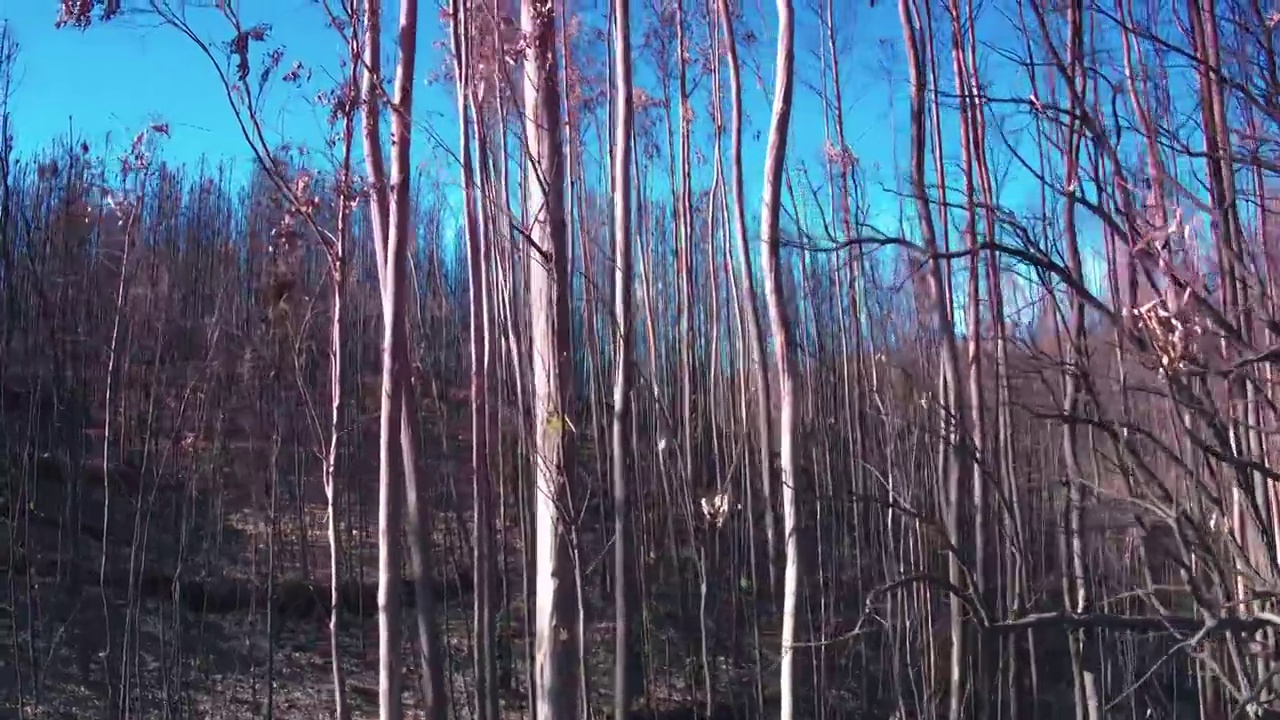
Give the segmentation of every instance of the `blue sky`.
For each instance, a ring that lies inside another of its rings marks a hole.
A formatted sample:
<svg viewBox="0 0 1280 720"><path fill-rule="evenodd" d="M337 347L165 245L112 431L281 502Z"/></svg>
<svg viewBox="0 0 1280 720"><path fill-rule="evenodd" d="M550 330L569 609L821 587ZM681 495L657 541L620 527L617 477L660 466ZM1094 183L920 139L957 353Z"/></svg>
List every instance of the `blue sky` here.
<svg viewBox="0 0 1280 720"><path fill-rule="evenodd" d="M233 158L247 169L249 154L210 64L186 37L144 12L134 12L84 31L54 28L55 1L0 0L0 18L6 18L22 46L17 94L13 104L18 152L36 152L70 130L90 140L124 143L154 118L169 122L173 138L164 143L164 158L177 162L192 161L204 154L214 158ZM268 138L317 145L323 133L323 115L308 101L328 73L337 73L342 47L314 0L273 0L243 5L243 23L265 22L273 26L269 45L285 47L288 61L300 60L313 70L314 86L300 91L277 83L270 92L265 118ZM891 95L900 95L900 110L906 108L904 83L887 83L875 57L844 59L847 137L866 167L886 170L892 166L892 144L885 142ZM446 39L435 2L423 2L415 115L455 148L457 131L451 87L425 81L446 62ZM751 70L744 69L748 196L757 197L770 107ZM802 85L798 90L793 122L791 159L816 162L822 150L822 122L817 98ZM846 42L855 47L887 39L896 44L900 33L892 6L856 12L857 26ZM754 55L767 82L771 82L774 12L770 3L747 11L747 23L761 38ZM213 10L192 8L186 17L208 41L225 41L229 36L225 23ZM799 32L801 74L816 82L814 59L804 50L818 29L816 18L803 16ZM416 139L419 164L426 170L445 164L448 156L434 151L420 132ZM637 80L657 96L657 83L646 63L637 62ZM649 4L641 0L634 4L634 30L638 40ZM444 171L441 180L454 184L456 172ZM146 5L146 0L125 0L126 7ZM591 12L604 24L603 9ZM385 12L393 19L395 2Z"/></svg>
<svg viewBox="0 0 1280 720"><path fill-rule="evenodd" d="M215 160L233 160L238 172L247 174L253 163L212 67L190 40L146 12L132 12L84 31L54 28L56 1L0 0L0 19L6 19L22 47L13 113L18 153L35 153L72 131L100 151L109 136L117 149L154 120L168 122L173 137L163 144L163 157L173 162L193 162L203 155ZM891 189L901 188L908 152L906 141L908 90L895 3L845 3L839 17L846 137L861 165L874 223L890 233L899 230L899 201ZM242 3L242 23L272 25L271 40L258 48L283 46L287 65L298 59L313 71L313 85L300 90L275 82L267 97L264 123L269 140L319 146L324 133L324 114L310 100L318 89L331 86L325 75L338 73L343 48L314 0L267 0ZM759 37L753 49L744 48L745 160L749 223L757 217L770 107L765 87L772 84L775 12L769 0L744 0L746 28ZM818 48L825 39L811 3L798 1L797 88L788 161L808 164L819 178L824 136L820 103L812 88L820 82ZM458 135L451 84L430 79L446 64L448 47L436 0L425 0L421 11L415 116L454 150ZM425 179L436 179L455 197L458 180L456 164L420 131L415 136L415 160ZM1027 97L1027 82L994 52L981 53L982 72L994 95ZM989 46L1021 50L1011 27L1007 0L989 9L979 21L978 37ZM1016 209L1038 209L1038 188L1016 169L999 187L1002 202ZM187 16L198 34L215 45L230 38L226 23L213 9L192 8ZM633 0L633 29L637 45L653 14L653 0ZM954 114L943 114L947 160L958 160L959 145ZM637 84L659 97L659 86L649 63L637 58ZM594 27L605 26L605 5L597 1L584 10ZM711 171L709 151L706 164L695 171L695 189L706 187ZM704 99L696 105L698 131L708 133L707 107ZM1082 212L1082 230L1093 233L1099 225ZM398 2L391 1L385 10L392 30ZM126 9L147 5L149 0L125 0ZM696 27L694 40L701 42L706 30ZM603 44L595 62L604 63Z"/></svg>

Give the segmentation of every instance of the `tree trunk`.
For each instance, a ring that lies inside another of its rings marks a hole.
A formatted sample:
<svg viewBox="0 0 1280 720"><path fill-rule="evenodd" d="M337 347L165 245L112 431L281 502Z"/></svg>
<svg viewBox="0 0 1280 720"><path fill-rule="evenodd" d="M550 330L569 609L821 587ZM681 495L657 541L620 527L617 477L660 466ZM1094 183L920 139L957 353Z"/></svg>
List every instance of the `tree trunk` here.
<svg viewBox="0 0 1280 720"><path fill-rule="evenodd" d="M778 374L780 412L778 425L783 525L784 569L782 588L782 615L779 688L780 718L786 720L793 718L796 695L794 684L795 644L799 559L798 554L796 485L799 479L796 448L794 371L795 367L789 321L783 295L783 273L779 257L781 189L790 121L794 76L794 8L791 0L776 0L779 23L773 108L765 161L762 221L761 253L767 303L774 346L774 359Z"/></svg>
<svg viewBox="0 0 1280 720"><path fill-rule="evenodd" d="M491 594L491 558L494 532L491 504L491 482L488 458L487 362L490 352L490 342L487 330L485 301L488 293L485 268L486 264L477 214L476 184L472 161L471 134L472 120L468 111L468 98L471 91L471 30L468 2L453 0L451 31L455 68L459 128L460 170L462 183L469 283L469 342L474 524L473 529L474 616L473 689L477 720L496 720L495 658L493 645L495 624Z"/></svg>
<svg viewBox="0 0 1280 720"><path fill-rule="evenodd" d="M400 562L399 531L393 523L407 519L411 565L414 574L415 610L427 718L442 720L445 712L442 655L431 590L429 512L424 503L416 465L416 439L412 421L415 405L409 368L407 319L402 314L409 247L410 196L409 157L414 60L416 55L417 0L402 0L398 34L400 51L393 99L392 134L394 155L389 179L383 160L380 123L382 73L380 59L381 1L365 0L364 11L363 136L372 196L371 224L378 272L383 295L384 327L383 369L379 456L380 467L379 522L380 704L383 720L402 716L400 692ZM389 487L397 470L402 473L404 486Z"/></svg>
<svg viewBox="0 0 1280 720"><path fill-rule="evenodd" d="M614 510L614 564L615 642L614 709L616 720L627 719L635 689L632 684L635 660L632 645L633 614L632 597L635 585L632 577L634 533L629 502L629 479L627 470L632 462L632 449L629 443L630 434L633 361L631 181L633 107L629 0L613 0L615 54L614 101L616 106L613 151L614 226L616 343L611 436L611 468Z"/></svg>
<svg viewBox="0 0 1280 720"><path fill-rule="evenodd" d="M959 536L958 496L964 459L960 444L963 433L963 416L959 414L958 371L958 355L954 340L949 285L943 271L944 261L938 258L938 238L925 181L926 131L926 63L921 47L922 35L920 14L914 0L899 0L899 13L908 60L911 91L911 188L924 247L930 256L928 278L935 324L943 342L941 412L943 416L940 455L946 486L944 496L945 524L952 543L957 543ZM951 603L952 663L948 714L951 720L958 720L962 713L963 665L955 661L963 656L963 627L960 603L953 597ZM964 583L959 559L954 552L948 552L948 579L956 587Z"/></svg>
<svg viewBox="0 0 1280 720"><path fill-rule="evenodd" d="M560 102L555 53L555 11L552 3L522 0L522 27L528 43L524 60L525 129L529 152L525 201L530 227L529 305L531 312L535 454L535 606L533 618L535 637L535 720L578 720L579 686L578 596L570 546L572 485L575 474L575 422L568 415L573 377L570 341L569 276L564 193L564 160L561 139Z"/></svg>

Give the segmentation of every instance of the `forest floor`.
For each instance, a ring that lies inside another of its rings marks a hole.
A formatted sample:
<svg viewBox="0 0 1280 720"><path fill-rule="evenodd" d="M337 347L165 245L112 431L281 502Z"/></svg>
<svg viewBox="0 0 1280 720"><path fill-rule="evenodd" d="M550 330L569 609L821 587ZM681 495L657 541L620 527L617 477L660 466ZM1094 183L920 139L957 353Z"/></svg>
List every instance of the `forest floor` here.
<svg viewBox="0 0 1280 720"><path fill-rule="evenodd" d="M278 508L246 488L184 480L178 473L128 481L129 467L115 467L103 474L101 460L89 459L73 469L65 457L12 453L0 461L0 566L7 581L0 585L0 718L107 718L112 700L128 697L128 718L238 718L254 716L285 718L329 718L333 701L328 622L329 587L324 498L315 481L299 502L277 490ZM449 690L457 718L471 716L471 600L468 520L463 447L457 444L429 461L438 476L458 479L448 509L437 513L436 556L450 558L432 579L447 642ZM372 500L359 509L363 520L347 523L346 565L362 572L339 583L346 613L339 642L354 718L377 717L376 525ZM687 629L659 627L648 640L661 646L666 669L650 680L647 717L693 718L697 671ZM608 714L613 645L611 612L588 601L585 609L592 716ZM408 717L422 717L411 595L404 609L406 675L403 690ZM523 635L520 571L509 559L500 633ZM501 697L504 717L526 717L521 638L515 638L516 668ZM70 520L72 472L84 479L77 520ZM518 536L506 542L518 549Z"/></svg>

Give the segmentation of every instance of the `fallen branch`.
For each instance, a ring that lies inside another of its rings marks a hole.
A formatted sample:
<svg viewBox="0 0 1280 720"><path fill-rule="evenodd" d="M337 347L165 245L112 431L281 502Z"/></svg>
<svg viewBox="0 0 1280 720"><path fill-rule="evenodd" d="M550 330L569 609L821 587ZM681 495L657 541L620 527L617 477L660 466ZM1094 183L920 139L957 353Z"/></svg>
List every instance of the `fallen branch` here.
<svg viewBox="0 0 1280 720"><path fill-rule="evenodd" d="M1083 629L1095 629L1141 633L1175 632L1196 634L1202 639L1226 633L1252 633L1274 627L1280 627L1280 615L1264 612L1248 616L1231 616L1206 619L1192 616L1134 616L1099 613L1048 612L1035 614L990 624L986 630L996 634L1004 634L1045 627L1063 627Z"/></svg>

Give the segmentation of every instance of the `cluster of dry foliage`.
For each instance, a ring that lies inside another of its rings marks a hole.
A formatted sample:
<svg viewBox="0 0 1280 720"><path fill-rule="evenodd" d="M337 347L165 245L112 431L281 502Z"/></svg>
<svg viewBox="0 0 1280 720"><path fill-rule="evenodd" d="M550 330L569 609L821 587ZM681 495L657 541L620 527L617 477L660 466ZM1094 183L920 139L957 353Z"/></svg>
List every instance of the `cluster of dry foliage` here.
<svg viewBox="0 0 1280 720"><path fill-rule="evenodd" d="M146 10L206 53L258 162L247 188L216 167L172 168L155 159L167 127L142 132L117 162L73 141L38 158L13 158L6 118L0 163L0 495L7 581L0 593L0 703L25 718L74 711L133 717L361 715L567 720L602 715L857 718L1210 718L1280 716L1280 446L1275 369L1280 356L1280 256L1272 131L1280 128L1274 16L1249 0L1011 0L983 9L973 0L900 0L856 15L897 14L895 60L909 90L909 152L899 169L901 232L869 229L866 181L846 134L849 7L822 0L804 8L803 46L817 58L797 72L794 1L777 0L777 26L752 20L734 0L667 0L644 13L633 49L629 0L594 9L537 0L453 0L444 14L456 100L461 217L411 170L419 3L401 0L394 28L377 0L324 0L324 12L349 51L338 86L322 93L333 141L304 155L268 141L259 123L263 89L275 80L305 86L310 76L226 2L202 9L226 25L225 54L170 4L62 1L59 22L86 29L93 18ZM754 71L773 102L763 168L743 167L743 70ZM818 166L786 153L796 81L818 97L826 145ZM1033 178L1037 202L1008 206L1009 177ZM759 70L760 31L777 39L772 86ZM981 57L997 51L1018 77L991 78ZM761 203L744 198L744 173L763 172ZM645 88L632 80L632 58L654 69ZM394 35L395 70L383 72L383 43ZM17 45L3 38L0 68L11 68Z"/></svg>

